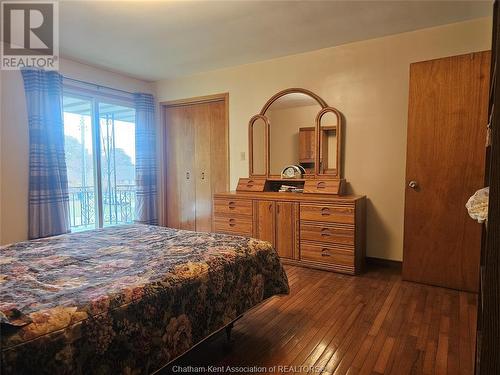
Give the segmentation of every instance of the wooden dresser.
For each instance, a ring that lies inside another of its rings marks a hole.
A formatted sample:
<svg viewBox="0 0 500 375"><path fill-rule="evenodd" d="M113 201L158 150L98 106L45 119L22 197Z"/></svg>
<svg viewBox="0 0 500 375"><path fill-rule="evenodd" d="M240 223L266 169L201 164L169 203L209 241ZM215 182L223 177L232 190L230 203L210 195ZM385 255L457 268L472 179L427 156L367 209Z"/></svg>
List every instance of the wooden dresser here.
<svg viewBox="0 0 500 375"><path fill-rule="evenodd" d="M224 233L253 237L271 242L284 262L299 265L351 274L357 274L363 271L365 254L365 196L334 196L327 194L306 194L283 192L227 192L214 195L214 231Z"/></svg>
<svg viewBox="0 0 500 375"><path fill-rule="evenodd" d="M257 238L271 242L284 262L299 265L351 274L357 274L363 271L365 255L366 198L362 196L343 195L345 182L342 176L342 152L343 116L338 110L327 105L323 99L309 90L298 88L291 88L279 92L270 98L259 113L249 120L249 178L240 178L236 191L216 193L213 200L213 231Z"/></svg>

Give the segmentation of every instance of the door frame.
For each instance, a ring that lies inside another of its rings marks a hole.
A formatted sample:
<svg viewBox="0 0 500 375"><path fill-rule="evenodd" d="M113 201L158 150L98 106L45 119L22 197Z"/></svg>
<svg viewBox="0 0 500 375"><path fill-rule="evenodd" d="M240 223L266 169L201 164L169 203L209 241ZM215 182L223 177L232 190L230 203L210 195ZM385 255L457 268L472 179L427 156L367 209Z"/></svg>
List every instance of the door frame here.
<svg viewBox="0 0 500 375"><path fill-rule="evenodd" d="M160 196L159 203L160 207L159 212L159 224L166 227L166 215L168 203L166 198L168 178L165 170L167 163L167 156L166 143L164 137L166 133L166 122L165 111L167 108L183 106L206 103L223 101L225 109L225 119L224 123L226 134L226 146L227 176L226 190L229 190L230 182L230 146L229 142L230 138L229 115L229 95L228 91L223 93L178 99L159 102L160 110L160 139L159 143L160 147L159 154L160 158L159 165L159 179L160 183L159 190Z"/></svg>

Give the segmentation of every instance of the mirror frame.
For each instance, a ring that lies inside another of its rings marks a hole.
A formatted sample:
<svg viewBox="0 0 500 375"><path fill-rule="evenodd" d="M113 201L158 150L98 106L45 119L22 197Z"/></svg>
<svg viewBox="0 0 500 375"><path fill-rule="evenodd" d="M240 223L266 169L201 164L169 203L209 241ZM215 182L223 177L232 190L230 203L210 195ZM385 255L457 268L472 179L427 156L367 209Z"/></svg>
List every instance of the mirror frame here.
<svg viewBox="0 0 500 375"><path fill-rule="evenodd" d="M267 118L263 115L257 114L252 117L249 122L248 132L249 142L249 176L257 178L267 178L269 175L269 150L270 146L269 141L269 122ZM265 174L257 174L253 173L254 166L253 164L254 160L253 155L253 129L255 122L260 119L263 120L265 125L265 140L264 138L265 146L265 153L264 157L265 165Z"/></svg>
<svg viewBox="0 0 500 375"><path fill-rule="evenodd" d="M327 106L320 111L317 116L316 121L316 141L315 168L315 175L323 177L327 177L331 176L340 180L342 164L340 160L341 153L342 137L342 116L340 112L336 109L332 107ZM320 169L321 147L321 120L323 116L328 113L332 113L335 114L337 122L336 127L336 136L337 140L336 155L336 173L321 173Z"/></svg>
<svg viewBox="0 0 500 375"><path fill-rule="evenodd" d="M341 159L342 131L342 113L335 108L331 107L320 97L311 91L303 88L290 88L281 91L272 96L265 104L257 115L252 116L249 122L248 128L249 152L249 176L253 178L259 178L280 179L281 175L270 175L270 127L272 126L265 114L271 105L278 99L288 94L295 93L302 93L314 99L321 107L315 119L315 132L316 148L314 173L304 177L307 179L323 178L332 179L341 179L341 169L342 163ZM337 120L337 138L336 173L320 173L319 165L320 155L320 136L321 118L328 112L335 113ZM253 174L253 125L257 119L263 119L266 125L265 142L265 151L266 175Z"/></svg>

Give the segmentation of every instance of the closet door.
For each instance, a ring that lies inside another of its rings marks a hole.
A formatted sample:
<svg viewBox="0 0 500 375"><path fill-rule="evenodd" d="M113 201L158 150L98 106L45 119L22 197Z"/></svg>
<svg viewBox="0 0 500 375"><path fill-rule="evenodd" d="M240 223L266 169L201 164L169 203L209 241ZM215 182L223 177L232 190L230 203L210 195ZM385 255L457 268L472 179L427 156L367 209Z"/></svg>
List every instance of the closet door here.
<svg viewBox="0 0 500 375"><path fill-rule="evenodd" d="M166 202L168 207L166 211L167 226L179 229L196 230L195 211L196 194L195 191L195 158L193 158L195 147L195 133L193 115L192 109L188 106L175 106L165 108L165 117L166 125L165 129L166 169Z"/></svg>
<svg viewBox="0 0 500 375"><path fill-rule="evenodd" d="M214 193L228 190L228 134L226 114L227 101L223 98L218 100L170 105L165 107L165 144L166 172L165 181L166 201L165 214L167 226L175 228L209 232L212 230L212 197Z"/></svg>
<svg viewBox="0 0 500 375"><path fill-rule="evenodd" d="M292 259L295 258L296 249L296 235L298 235L295 227L298 222L298 204L291 202L276 202L276 249L280 257L288 258Z"/></svg>
<svg viewBox="0 0 500 375"><path fill-rule="evenodd" d="M196 231L210 232L212 229L212 197L214 193L223 191L227 189L227 171L226 152L227 146L225 141L227 137L225 126L225 106L223 101L217 101L215 102L204 103L194 106L193 110L195 114L194 118L195 138L195 161L196 177L195 181L196 199L195 205L196 217Z"/></svg>
<svg viewBox="0 0 500 375"><path fill-rule="evenodd" d="M478 189L483 187L484 174L490 53L480 52L412 64L410 68L410 79L405 208L403 278L408 280L468 291L477 291L481 236L481 227L468 216L465 204L470 196Z"/></svg>
<svg viewBox="0 0 500 375"><path fill-rule="evenodd" d="M212 144L211 134L210 103L206 103L197 105L193 107L194 114L195 142L195 151L194 155L195 163L195 193L196 231L211 232L212 209L211 198L212 194L211 177L211 142Z"/></svg>

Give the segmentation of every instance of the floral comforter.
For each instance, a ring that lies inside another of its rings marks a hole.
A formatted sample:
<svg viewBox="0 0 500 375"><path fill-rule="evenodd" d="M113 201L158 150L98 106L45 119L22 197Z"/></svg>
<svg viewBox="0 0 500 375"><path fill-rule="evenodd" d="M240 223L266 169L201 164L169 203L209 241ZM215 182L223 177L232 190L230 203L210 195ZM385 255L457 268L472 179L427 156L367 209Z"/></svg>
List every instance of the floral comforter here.
<svg viewBox="0 0 500 375"><path fill-rule="evenodd" d="M159 368L263 300L274 295L288 293L288 281L276 253L269 243L242 237L184 231L144 225L129 225L54 237L0 247L0 280L1 374L37 373L64 374L90 373L95 374L147 374Z"/></svg>

